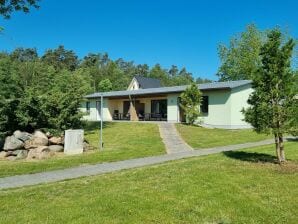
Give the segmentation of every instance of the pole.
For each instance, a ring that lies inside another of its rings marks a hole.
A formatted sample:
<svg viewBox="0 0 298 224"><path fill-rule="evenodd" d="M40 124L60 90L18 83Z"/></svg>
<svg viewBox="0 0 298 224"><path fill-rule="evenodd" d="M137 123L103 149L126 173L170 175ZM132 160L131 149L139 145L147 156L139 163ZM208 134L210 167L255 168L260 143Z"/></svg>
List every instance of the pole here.
<svg viewBox="0 0 298 224"><path fill-rule="evenodd" d="M102 132L103 126L103 95L101 92L101 101L100 116L100 151L102 151L103 147L103 136L102 134L103 130Z"/></svg>

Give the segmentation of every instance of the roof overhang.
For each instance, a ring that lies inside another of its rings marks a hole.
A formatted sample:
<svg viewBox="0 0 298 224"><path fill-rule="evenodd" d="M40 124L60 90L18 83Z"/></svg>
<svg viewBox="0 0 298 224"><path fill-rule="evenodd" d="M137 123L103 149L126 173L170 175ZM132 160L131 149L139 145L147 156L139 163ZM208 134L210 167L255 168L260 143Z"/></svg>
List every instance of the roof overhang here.
<svg viewBox="0 0 298 224"><path fill-rule="evenodd" d="M100 98L101 96L105 98L126 98L130 96L149 96L164 95L178 93L182 93L188 86L189 85L186 85L182 86L165 87L155 88L144 89L132 90L119 91L105 92L100 92L92 94L85 96L87 99ZM246 85L251 84L251 80L239 80L239 81L217 82L212 83L198 84L198 88L202 91L221 90L229 90L238 87Z"/></svg>

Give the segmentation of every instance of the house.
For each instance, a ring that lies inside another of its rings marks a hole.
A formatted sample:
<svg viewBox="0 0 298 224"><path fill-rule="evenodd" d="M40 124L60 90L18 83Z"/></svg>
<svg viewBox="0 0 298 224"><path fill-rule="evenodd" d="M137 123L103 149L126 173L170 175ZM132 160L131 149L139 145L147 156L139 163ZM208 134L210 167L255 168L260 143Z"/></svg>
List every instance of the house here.
<svg viewBox="0 0 298 224"><path fill-rule="evenodd" d="M188 87L186 86L161 87L159 80L137 76L136 75L131 82L127 90L98 93L94 93L86 96L84 101L80 109L87 114L83 118L90 121L97 121L103 118L104 121L126 120L135 121L164 121L177 123L186 121L183 111L180 107L179 98L180 94ZM250 128L249 124L243 121L242 109L248 106L247 99L252 91L251 80L241 80L237 81L217 82L210 83L198 84L198 87L202 93L201 115L198 121L204 126L229 129ZM100 104L101 95L103 99L102 117L100 113Z"/></svg>

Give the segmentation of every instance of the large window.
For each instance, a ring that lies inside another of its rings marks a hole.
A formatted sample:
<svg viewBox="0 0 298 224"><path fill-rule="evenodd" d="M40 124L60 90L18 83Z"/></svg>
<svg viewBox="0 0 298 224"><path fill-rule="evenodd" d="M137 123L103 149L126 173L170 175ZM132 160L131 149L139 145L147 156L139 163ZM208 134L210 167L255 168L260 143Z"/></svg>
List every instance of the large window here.
<svg viewBox="0 0 298 224"><path fill-rule="evenodd" d="M156 117L160 116L164 118L166 118L167 114L167 101L166 99L164 100L152 100L151 103L151 111L152 115L150 116L155 117Z"/></svg>
<svg viewBox="0 0 298 224"><path fill-rule="evenodd" d="M86 103L86 111L89 115L90 111L90 102L88 100Z"/></svg>
<svg viewBox="0 0 298 224"><path fill-rule="evenodd" d="M202 113L208 113L209 100L208 96L202 96L201 106L200 109Z"/></svg>

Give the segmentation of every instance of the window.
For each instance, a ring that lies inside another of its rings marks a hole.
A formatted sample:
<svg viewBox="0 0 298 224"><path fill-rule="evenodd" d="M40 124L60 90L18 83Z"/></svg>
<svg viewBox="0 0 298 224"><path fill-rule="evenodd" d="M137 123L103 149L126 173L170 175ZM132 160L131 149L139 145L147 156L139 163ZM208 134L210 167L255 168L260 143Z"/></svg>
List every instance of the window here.
<svg viewBox="0 0 298 224"><path fill-rule="evenodd" d="M162 118L166 118L167 114L167 100L152 100L151 103L151 111L152 115L151 116L153 117L162 116Z"/></svg>
<svg viewBox="0 0 298 224"><path fill-rule="evenodd" d="M90 102L88 100L86 103L86 111L89 115L90 111Z"/></svg>
<svg viewBox="0 0 298 224"><path fill-rule="evenodd" d="M200 109L202 113L208 113L209 98L208 96L202 96L201 106Z"/></svg>

